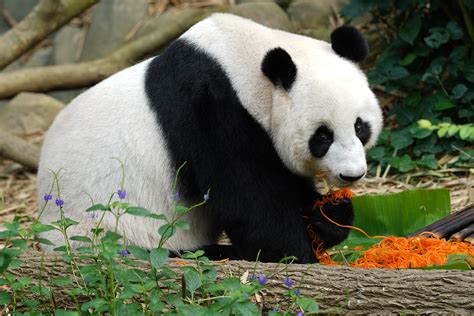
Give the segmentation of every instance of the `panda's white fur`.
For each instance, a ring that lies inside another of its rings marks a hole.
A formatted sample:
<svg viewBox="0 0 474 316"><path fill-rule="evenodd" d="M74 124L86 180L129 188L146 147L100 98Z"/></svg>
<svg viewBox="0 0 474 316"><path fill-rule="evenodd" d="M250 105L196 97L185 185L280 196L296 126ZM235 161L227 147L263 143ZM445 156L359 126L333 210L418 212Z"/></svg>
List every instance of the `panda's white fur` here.
<svg viewBox="0 0 474 316"><path fill-rule="evenodd" d="M242 104L270 136L280 157L289 169L304 176L311 176L324 170L335 182L340 174L357 175L366 172L364 148L351 128L358 115L371 124L372 135L366 147L373 145L381 128L382 118L376 99L370 90L365 77L355 64L335 54L329 43L268 28L248 20L227 14L215 14L195 25L181 37L217 60L229 78ZM48 132L43 146L38 174L38 191L39 209L43 206L43 195L49 192L53 181L51 170L60 171L59 182L64 203L65 216L77 220L80 224L69 228L68 235L88 235L95 222L84 210L92 204L86 193L97 203L106 203L111 193L120 188L120 164L111 157L118 157L125 165L125 186L128 203L146 208L157 213L170 213L173 177L174 173L161 128L151 110L145 92L145 75L150 59L115 74L77 97L60 113ZM262 60L267 52L276 47L281 47L287 51L298 68L298 74L290 92L275 88L261 70ZM210 233L209 224L201 214L205 208L186 217L192 230L179 230L166 246L170 249L192 249L215 242L215 236ZM130 243L147 248L156 247L160 238L155 220L124 215L120 223L120 231ZM322 160L312 157L308 147L308 139L323 122L334 131L334 143ZM42 222L48 223L59 218L59 212L53 200L46 208L41 218ZM42 235L57 244L63 244L61 235L53 231ZM104 218L103 227L113 229L116 220L109 214ZM185 204L192 204L198 201L180 201Z"/></svg>

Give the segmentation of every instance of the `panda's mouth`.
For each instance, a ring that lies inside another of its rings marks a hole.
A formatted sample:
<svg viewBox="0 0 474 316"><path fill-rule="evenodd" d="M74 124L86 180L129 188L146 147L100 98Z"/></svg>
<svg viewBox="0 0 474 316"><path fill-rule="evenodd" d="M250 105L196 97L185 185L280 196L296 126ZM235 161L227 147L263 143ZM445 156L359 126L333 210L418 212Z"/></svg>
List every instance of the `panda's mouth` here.
<svg viewBox="0 0 474 316"><path fill-rule="evenodd" d="M322 194L325 194L331 191L335 191L344 188L351 187L359 181L346 181L337 176L334 175L329 172L325 171L319 171L315 173L313 178L316 190ZM364 177L362 175L361 179Z"/></svg>

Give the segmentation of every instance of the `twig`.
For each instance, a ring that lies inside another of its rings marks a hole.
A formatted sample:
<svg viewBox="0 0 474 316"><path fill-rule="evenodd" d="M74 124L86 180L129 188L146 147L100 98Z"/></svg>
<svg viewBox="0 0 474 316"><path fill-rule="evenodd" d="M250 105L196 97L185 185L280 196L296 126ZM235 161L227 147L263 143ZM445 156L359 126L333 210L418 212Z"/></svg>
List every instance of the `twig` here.
<svg viewBox="0 0 474 316"><path fill-rule="evenodd" d="M4 68L30 49L40 42L50 34L55 31L75 17L97 2L99 0L41 0L25 18L14 27L0 37L0 70Z"/></svg>

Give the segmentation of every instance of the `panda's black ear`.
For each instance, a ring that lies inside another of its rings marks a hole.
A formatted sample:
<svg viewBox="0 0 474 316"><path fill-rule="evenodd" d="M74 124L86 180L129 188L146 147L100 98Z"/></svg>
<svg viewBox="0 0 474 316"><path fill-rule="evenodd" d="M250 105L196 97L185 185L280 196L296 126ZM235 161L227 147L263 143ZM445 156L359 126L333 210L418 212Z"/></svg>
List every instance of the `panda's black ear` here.
<svg viewBox="0 0 474 316"><path fill-rule="evenodd" d="M279 86L288 91L291 87L296 77L297 69L291 57L284 49L280 48L275 48L267 52L262 62L261 69L265 76L269 78L275 86Z"/></svg>
<svg viewBox="0 0 474 316"><path fill-rule="evenodd" d="M339 55L356 63L361 61L367 57L368 53L368 43L360 32L355 28L349 25L345 25L337 28L331 33L331 37L332 49Z"/></svg>

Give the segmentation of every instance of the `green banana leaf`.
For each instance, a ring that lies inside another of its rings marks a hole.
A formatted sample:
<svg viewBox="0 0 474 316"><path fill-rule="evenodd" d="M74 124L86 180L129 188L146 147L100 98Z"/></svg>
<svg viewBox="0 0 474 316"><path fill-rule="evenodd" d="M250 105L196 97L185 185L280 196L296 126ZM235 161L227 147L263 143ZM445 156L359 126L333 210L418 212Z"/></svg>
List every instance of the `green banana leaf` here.
<svg viewBox="0 0 474 316"><path fill-rule="evenodd" d="M368 195L356 196L352 199L355 217L353 226L359 227L371 236L405 236L446 216L450 213L450 197L448 189L415 189L393 194ZM351 230L347 240L329 250L330 253L334 253L333 260L341 262L352 262L358 259L364 251L381 240L376 238L369 238L355 230ZM452 257L457 259L451 260L444 266L429 267L440 269L463 269L463 270L470 267L457 257Z"/></svg>

